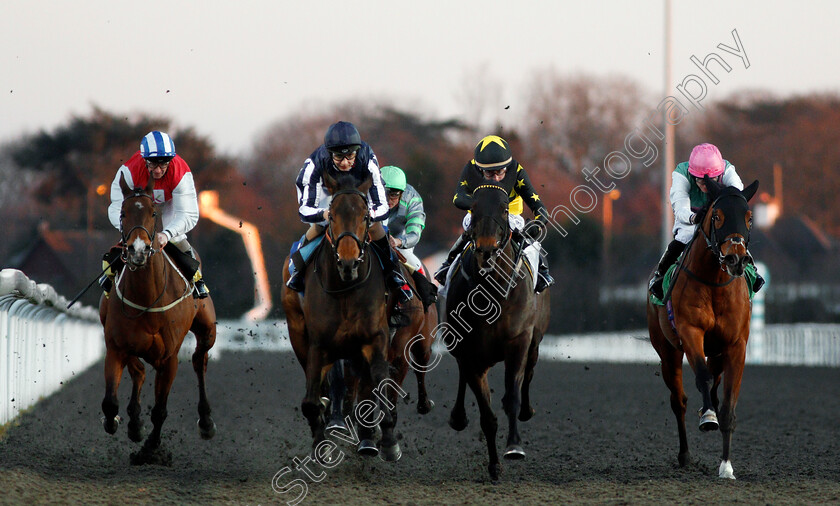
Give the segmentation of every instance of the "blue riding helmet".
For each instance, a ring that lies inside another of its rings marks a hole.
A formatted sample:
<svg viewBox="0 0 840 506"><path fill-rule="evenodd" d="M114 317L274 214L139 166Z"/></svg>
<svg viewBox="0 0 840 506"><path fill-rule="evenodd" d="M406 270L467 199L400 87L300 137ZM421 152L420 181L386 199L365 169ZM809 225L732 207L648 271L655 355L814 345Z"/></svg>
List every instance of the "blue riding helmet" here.
<svg viewBox="0 0 840 506"><path fill-rule="evenodd" d="M332 153L345 154L358 150L361 146L361 138L359 132L353 124L348 122L339 121L328 128L324 138L324 144L327 150Z"/></svg>
<svg viewBox="0 0 840 506"><path fill-rule="evenodd" d="M158 131L152 131L145 136L141 141L140 148L141 155L144 159L151 158L171 158L175 156L176 152L174 143L168 134Z"/></svg>

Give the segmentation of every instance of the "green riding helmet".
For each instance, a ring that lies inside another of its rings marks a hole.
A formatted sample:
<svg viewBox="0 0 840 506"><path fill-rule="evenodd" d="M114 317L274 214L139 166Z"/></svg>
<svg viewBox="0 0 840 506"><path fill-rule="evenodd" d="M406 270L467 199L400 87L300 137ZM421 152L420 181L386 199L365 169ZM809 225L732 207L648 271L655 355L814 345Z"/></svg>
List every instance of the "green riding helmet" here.
<svg viewBox="0 0 840 506"><path fill-rule="evenodd" d="M405 191L407 185L405 173L399 167L393 166L385 166L380 169L381 174L385 184L383 185L387 188L394 189L401 191Z"/></svg>

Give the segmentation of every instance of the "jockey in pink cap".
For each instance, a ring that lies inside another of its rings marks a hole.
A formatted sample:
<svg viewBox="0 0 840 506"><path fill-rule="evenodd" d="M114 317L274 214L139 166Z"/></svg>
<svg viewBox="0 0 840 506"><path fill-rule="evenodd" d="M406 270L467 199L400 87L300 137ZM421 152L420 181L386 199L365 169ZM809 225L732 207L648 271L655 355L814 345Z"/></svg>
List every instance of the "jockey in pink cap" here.
<svg viewBox="0 0 840 506"><path fill-rule="evenodd" d="M704 143L694 147L688 161L678 164L672 175L672 185L670 191L670 201L674 216L673 234L675 238L668 246L660 261L649 285L650 293L663 300L663 278L670 266L674 264L693 236L696 228L696 216L691 207L700 208L708 204L709 199L703 177L707 176L724 186L733 186L743 191L743 184L733 165L724 159L716 146L708 143ZM759 274L752 288L756 292L763 286L764 280Z"/></svg>

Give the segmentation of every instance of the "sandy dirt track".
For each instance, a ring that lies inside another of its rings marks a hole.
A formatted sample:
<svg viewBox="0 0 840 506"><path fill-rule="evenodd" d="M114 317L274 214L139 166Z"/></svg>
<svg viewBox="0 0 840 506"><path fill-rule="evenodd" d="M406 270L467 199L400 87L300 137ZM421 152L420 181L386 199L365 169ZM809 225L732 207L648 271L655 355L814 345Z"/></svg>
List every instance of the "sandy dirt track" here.
<svg viewBox="0 0 840 506"><path fill-rule="evenodd" d="M520 426L527 457L521 462L504 462L500 484L490 484L486 471L487 457L471 392L466 395L470 426L459 434L446 425L455 394L455 363L448 355L428 377L429 391L437 406L429 416L417 415L413 400L400 406L399 426L404 456L397 464L356 456L349 445L338 443L346 458L331 470L310 463L310 468L324 475L319 483L294 470L275 481L282 487L298 477L308 484L303 504L396 503L426 504L603 503L746 503L751 504L840 503L840 369L747 366L744 379L733 446L734 482L717 479L720 433L699 433L693 416L689 416L689 440L693 462L687 469L677 468L677 430L656 364L538 363L532 393L537 416ZM0 503L216 503L259 504L291 502L303 489L293 485L285 495L271 489L275 473L308 455L311 438L299 406L303 393L303 374L291 353L225 352L208 366L208 392L218 432L214 440L201 441L196 426L197 386L190 364L182 363L170 397L169 416L164 427L164 443L173 454L173 467L129 466L129 453L139 447L127 438L124 424L113 437L105 433L99 420L104 386L100 364L78 375L57 394L39 403L9 427L0 444ZM501 406L503 372L499 365L490 372L502 447L507 425ZM153 391L149 373L142 401L147 426ZM119 393L123 418L130 391L126 375ZM690 415L699 407L699 393L688 391ZM417 395L413 376L404 385L413 399Z"/></svg>

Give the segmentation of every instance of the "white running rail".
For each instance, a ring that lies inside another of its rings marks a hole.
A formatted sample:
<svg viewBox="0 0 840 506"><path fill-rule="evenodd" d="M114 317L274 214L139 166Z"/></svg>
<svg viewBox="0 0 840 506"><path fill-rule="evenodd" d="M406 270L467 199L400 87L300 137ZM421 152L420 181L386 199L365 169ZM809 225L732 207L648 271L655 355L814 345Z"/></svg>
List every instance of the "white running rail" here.
<svg viewBox="0 0 840 506"><path fill-rule="evenodd" d="M20 270L4 269L0 273L0 426L13 420L20 412L57 390L77 373L81 373L102 357L104 353L104 336L97 312L93 308L77 305L68 310L66 298L57 294L51 286L30 281Z"/></svg>

